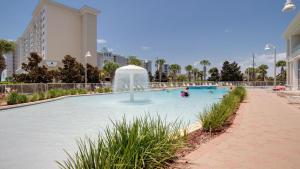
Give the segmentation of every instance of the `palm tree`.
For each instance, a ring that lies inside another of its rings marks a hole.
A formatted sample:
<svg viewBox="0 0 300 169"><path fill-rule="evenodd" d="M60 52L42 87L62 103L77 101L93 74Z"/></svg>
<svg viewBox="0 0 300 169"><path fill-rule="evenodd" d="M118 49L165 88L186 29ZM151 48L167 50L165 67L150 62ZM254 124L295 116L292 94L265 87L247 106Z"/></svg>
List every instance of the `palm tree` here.
<svg viewBox="0 0 300 169"><path fill-rule="evenodd" d="M180 65L176 64L171 64L169 67L172 80L172 81L176 80L177 76L177 73L180 71L181 67Z"/></svg>
<svg viewBox="0 0 300 169"><path fill-rule="evenodd" d="M252 67L248 67L247 69L246 67L245 74L246 76L247 74L247 78L248 77L250 81L254 81L257 79L254 79L256 73L258 73L258 69Z"/></svg>
<svg viewBox="0 0 300 169"><path fill-rule="evenodd" d="M215 82L220 80L220 76L219 71L217 67L214 67L212 68L208 71L210 75L211 76L207 79L210 81L215 81Z"/></svg>
<svg viewBox="0 0 300 169"><path fill-rule="evenodd" d="M200 71L199 70L198 68L193 68L191 71L193 75L194 79L194 81L197 81L199 76Z"/></svg>
<svg viewBox="0 0 300 169"><path fill-rule="evenodd" d="M268 66L264 64L263 64L258 67L258 71L260 75L262 80L265 81L265 80L267 73Z"/></svg>
<svg viewBox="0 0 300 169"><path fill-rule="evenodd" d="M201 62L200 60L200 65L204 66L203 67L204 79L205 81L206 79L206 72L207 66L210 66L212 64L208 61L210 60L202 60Z"/></svg>
<svg viewBox="0 0 300 169"><path fill-rule="evenodd" d="M162 77L162 73L163 65L167 62L163 59L158 59L157 61L156 59L156 63L159 73L159 82L161 82Z"/></svg>
<svg viewBox="0 0 300 169"><path fill-rule="evenodd" d="M131 65L142 66L142 64L141 60L140 60L135 56L129 56L128 59L128 64Z"/></svg>
<svg viewBox="0 0 300 169"><path fill-rule="evenodd" d="M282 60L280 60L276 63L276 67L281 67L281 74L284 74L284 69L286 66L286 61Z"/></svg>
<svg viewBox="0 0 300 169"><path fill-rule="evenodd" d="M5 58L4 58L3 54L13 51L14 51L15 46L14 42L5 40L4 39L0 39L0 82L1 80L1 76L4 69L5 71L6 66L5 62Z"/></svg>
<svg viewBox="0 0 300 169"><path fill-rule="evenodd" d="M112 80L114 76L116 69L120 66L116 63L112 62L108 62L104 64L103 69L109 76L110 80Z"/></svg>
<svg viewBox="0 0 300 169"><path fill-rule="evenodd" d="M188 75L188 80L191 81L191 72L193 68L193 66L191 65L187 65L185 68L186 71Z"/></svg>

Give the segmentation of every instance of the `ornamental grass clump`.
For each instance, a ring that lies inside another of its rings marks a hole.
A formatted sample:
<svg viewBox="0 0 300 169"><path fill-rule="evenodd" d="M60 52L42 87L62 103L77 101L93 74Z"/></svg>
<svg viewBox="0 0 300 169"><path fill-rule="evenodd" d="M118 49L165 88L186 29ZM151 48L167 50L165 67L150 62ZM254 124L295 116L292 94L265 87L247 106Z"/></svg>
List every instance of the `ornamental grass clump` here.
<svg viewBox="0 0 300 169"><path fill-rule="evenodd" d="M80 94L87 94L89 92L85 89L77 89L77 93Z"/></svg>
<svg viewBox="0 0 300 169"><path fill-rule="evenodd" d="M45 98L45 93L41 92L42 93L38 93L38 95L39 97L38 96L39 100L44 100Z"/></svg>
<svg viewBox="0 0 300 169"><path fill-rule="evenodd" d="M28 101L28 97L26 95L15 93L17 92L13 92L11 93L10 93L7 99L7 104L10 105L18 104L23 103L27 103Z"/></svg>
<svg viewBox="0 0 300 169"><path fill-rule="evenodd" d="M209 108L205 110L203 114L200 114L200 119L202 123L202 126L203 130L211 132L216 132L222 130L222 128L228 119L236 110L241 102L245 99L246 95L246 91L244 87L237 87L232 91L225 95L220 103L216 103L214 104Z"/></svg>
<svg viewBox="0 0 300 169"><path fill-rule="evenodd" d="M186 142L186 136L182 134L182 127L181 123L169 123L159 118L153 118L146 116L147 117L134 119L132 122L127 122L124 117L120 122L113 123L112 128L107 128L103 136L98 136L98 139L94 140L89 139L79 141L78 146L79 150L73 155L68 154L68 159L62 162L58 162L59 167L62 169L104 169L111 168L126 169L149 168L164 168L173 160L178 149L184 146Z"/></svg>
<svg viewBox="0 0 300 169"><path fill-rule="evenodd" d="M39 100L39 95L37 94L33 94L30 98L30 102L34 102Z"/></svg>

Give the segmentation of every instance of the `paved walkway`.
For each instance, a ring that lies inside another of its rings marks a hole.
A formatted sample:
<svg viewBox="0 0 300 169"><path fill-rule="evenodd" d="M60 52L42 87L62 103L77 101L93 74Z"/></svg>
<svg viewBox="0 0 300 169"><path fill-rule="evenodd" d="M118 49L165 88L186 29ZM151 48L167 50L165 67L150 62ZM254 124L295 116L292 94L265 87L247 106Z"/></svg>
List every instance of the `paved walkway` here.
<svg viewBox="0 0 300 169"><path fill-rule="evenodd" d="M225 133L211 141L203 145L197 150L188 155L185 159L191 164L188 168L199 169L300 169L300 111L299 106L291 105L287 104L286 100L277 96L273 93L258 89L250 89L248 92L248 98L245 103L242 104L237 116L232 127Z"/></svg>

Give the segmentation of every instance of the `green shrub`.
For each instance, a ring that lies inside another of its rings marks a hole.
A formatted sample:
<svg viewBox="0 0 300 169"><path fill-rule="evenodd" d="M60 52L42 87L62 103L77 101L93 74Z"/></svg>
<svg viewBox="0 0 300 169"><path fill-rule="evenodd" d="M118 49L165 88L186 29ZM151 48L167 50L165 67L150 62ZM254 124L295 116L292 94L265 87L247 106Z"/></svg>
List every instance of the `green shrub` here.
<svg viewBox="0 0 300 169"><path fill-rule="evenodd" d="M7 104L10 105L17 104L18 102L17 103L18 99L18 93L14 92L13 92L9 94L7 98Z"/></svg>
<svg viewBox="0 0 300 169"><path fill-rule="evenodd" d="M87 94L87 90L85 89L78 89L78 94Z"/></svg>
<svg viewBox="0 0 300 169"><path fill-rule="evenodd" d="M17 102L18 104L21 103L27 103L28 101L28 97L26 96L27 95L19 94L17 98Z"/></svg>
<svg viewBox="0 0 300 169"><path fill-rule="evenodd" d="M245 88L241 87L237 87L232 91L225 95L220 103L213 104L210 108L205 110L203 114L200 114L200 120L202 123L202 128L206 131L213 132L221 130L223 126L228 119L235 111L239 105L239 103L243 101L246 96L246 92Z"/></svg>
<svg viewBox="0 0 300 169"><path fill-rule="evenodd" d="M71 89L69 91L71 96L72 95L76 95L77 94L77 90L75 89Z"/></svg>
<svg viewBox="0 0 300 169"><path fill-rule="evenodd" d="M112 89L108 87L107 87L103 89L105 93L112 92Z"/></svg>
<svg viewBox="0 0 300 169"><path fill-rule="evenodd" d="M65 95L65 90L61 89L50 89L47 93L47 98L54 98L59 97Z"/></svg>
<svg viewBox="0 0 300 169"><path fill-rule="evenodd" d="M96 89L95 88L95 92L99 93L103 93L104 91L105 90L101 87L100 87Z"/></svg>
<svg viewBox="0 0 300 169"><path fill-rule="evenodd" d="M37 94L33 94L30 98L30 102L34 102L39 100L39 95Z"/></svg>
<svg viewBox="0 0 300 169"><path fill-rule="evenodd" d="M39 100L44 100L45 98L45 93L41 92L42 93L38 93L38 96Z"/></svg>
<svg viewBox="0 0 300 169"><path fill-rule="evenodd" d="M174 159L176 151L180 148L185 145L186 137L182 135L181 128L182 126L178 123L167 123L159 118L144 117L142 118L135 119L130 123L126 122L125 118L119 122L116 122L111 129L107 128L103 137L100 136L95 140L88 139L84 141L81 140L78 144L79 151L73 155L68 154L68 159L63 162L58 162L61 169L100 169L115 168L122 169L145 168L164 168Z"/></svg>

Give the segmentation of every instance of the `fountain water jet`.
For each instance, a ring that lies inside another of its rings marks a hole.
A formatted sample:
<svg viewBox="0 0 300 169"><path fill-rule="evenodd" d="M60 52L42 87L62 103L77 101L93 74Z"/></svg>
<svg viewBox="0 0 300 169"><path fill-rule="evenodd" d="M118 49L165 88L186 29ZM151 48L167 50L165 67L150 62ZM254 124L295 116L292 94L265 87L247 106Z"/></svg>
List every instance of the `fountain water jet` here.
<svg viewBox="0 0 300 169"><path fill-rule="evenodd" d="M147 70L141 67L133 65L127 65L129 66L124 66L117 69L115 73L114 81L113 86L113 91L116 92L129 92L130 94L130 101L133 102L134 102L134 92L137 91L144 91L148 89L149 81L148 74Z"/></svg>

